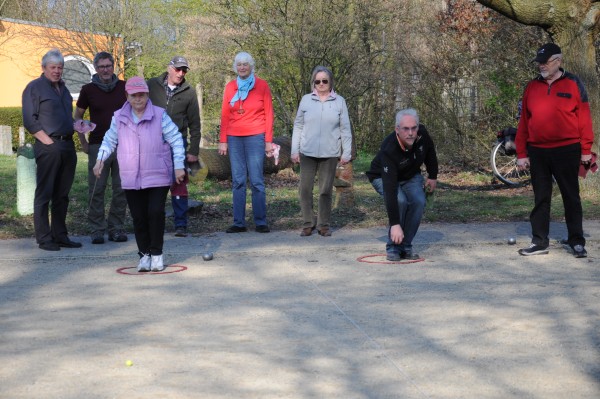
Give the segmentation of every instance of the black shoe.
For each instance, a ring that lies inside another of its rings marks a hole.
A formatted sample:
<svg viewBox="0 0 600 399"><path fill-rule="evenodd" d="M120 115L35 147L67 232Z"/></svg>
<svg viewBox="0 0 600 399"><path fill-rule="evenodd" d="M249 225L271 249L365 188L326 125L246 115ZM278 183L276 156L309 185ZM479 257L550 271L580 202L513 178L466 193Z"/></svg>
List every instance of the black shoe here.
<svg viewBox="0 0 600 399"><path fill-rule="evenodd" d="M547 245L546 247L534 244L530 244L530 246L526 248L520 249L518 251L519 254L525 256L537 255L548 254L549 252Z"/></svg>
<svg viewBox="0 0 600 399"><path fill-rule="evenodd" d="M266 225L259 225L255 227L255 231L259 233L269 233L270 231L269 227Z"/></svg>
<svg viewBox="0 0 600 399"><path fill-rule="evenodd" d="M104 244L105 242L103 233L93 233L91 237L92 238L91 242L93 243L91 244Z"/></svg>
<svg viewBox="0 0 600 399"><path fill-rule="evenodd" d="M125 242L129 239L128 238L124 231L120 230L118 230L113 232L109 232L108 236L108 240L110 241L117 242Z"/></svg>
<svg viewBox="0 0 600 399"><path fill-rule="evenodd" d="M389 252L388 254L387 252L386 259L389 261L400 261L401 259L401 258L400 254L393 252Z"/></svg>
<svg viewBox="0 0 600 399"><path fill-rule="evenodd" d="M411 251L401 251L399 256L400 256L401 259L406 260L415 260L420 259L420 256L418 254L414 253Z"/></svg>
<svg viewBox="0 0 600 399"><path fill-rule="evenodd" d="M572 246L573 254L576 258L586 258L587 256L587 252L584 247L585 246L581 245L577 245Z"/></svg>
<svg viewBox="0 0 600 399"><path fill-rule="evenodd" d="M56 243L59 247L72 248L78 248L82 247L82 244L80 242L76 242L72 241L68 238L66 238L64 239L56 242Z"/></svg>
<svg viewBox="0 0 600 399"><path fill-rule="evenodd" d="M185 227L176 227L176 230L174 235L177 237L187 237L187 228Z"/></svg>
<svg viewBox="0 0 600 399"><path fill-rule="evenodd" d="M39 248L44 250L51 251L58 251L60 250L60 246L56 243L51 241L47 241L39 244Z"/></svg>
<svg viewBox="0 0 600 399"><path fill-rule="evenodd" d="M248 229L244 226L240 227L240 226L231 225L226 231L226 233L235 233L246 232L247 230Z"/></svg>

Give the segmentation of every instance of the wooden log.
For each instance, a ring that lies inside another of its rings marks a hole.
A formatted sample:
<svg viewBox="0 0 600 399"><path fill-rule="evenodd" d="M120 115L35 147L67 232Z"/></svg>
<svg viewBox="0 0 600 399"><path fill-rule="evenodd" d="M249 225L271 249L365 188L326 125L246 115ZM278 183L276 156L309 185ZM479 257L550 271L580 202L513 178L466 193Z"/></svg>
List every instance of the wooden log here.
<svg viewBox="0 0 600 399"><path fill-rule="evenodd" d="M353 207L355 203L353 185L353 166L351 162L345 165L338 165L334 182L335 193L334 208L343 207Z"/></svg>
<svg viewBox="0 0 600 399"><path fill-rule="evenodd" d="M218 154L218 149L214 148L200 148L200 156L208 169L208 177L220 180L231 179L231 172L229 156L222 156ZM291 138L287 137L277 137L272 140L273 142L281 146L279 157L279 161L276 166L273 158L265 158L264 167L264 173L269 174L276 173L292 166L291 157Z"/></svg>

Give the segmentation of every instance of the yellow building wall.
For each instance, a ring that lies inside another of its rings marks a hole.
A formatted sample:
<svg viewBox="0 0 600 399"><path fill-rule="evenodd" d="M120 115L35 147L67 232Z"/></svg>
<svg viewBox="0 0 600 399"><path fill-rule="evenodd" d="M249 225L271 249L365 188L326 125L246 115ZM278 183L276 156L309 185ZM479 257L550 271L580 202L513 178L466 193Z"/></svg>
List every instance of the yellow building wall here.
<svg viewBox="0 0 600 399"><path fill-rule="evenodd" d="M64 57L75 57L79 60L85 60L91 64L96 51L107 51L115 55L122 49L122 45L114 44L112 48L107 48L109 40L105 35L71 31L22 21L0 19L0 89L2 93L0 97L0 107L20 107L22 93L26 85L32 80L40 76L42 72L41 59L44 54L52 48L58 48L62 52ZM122 60L124 57L114 57Z"/></svg>

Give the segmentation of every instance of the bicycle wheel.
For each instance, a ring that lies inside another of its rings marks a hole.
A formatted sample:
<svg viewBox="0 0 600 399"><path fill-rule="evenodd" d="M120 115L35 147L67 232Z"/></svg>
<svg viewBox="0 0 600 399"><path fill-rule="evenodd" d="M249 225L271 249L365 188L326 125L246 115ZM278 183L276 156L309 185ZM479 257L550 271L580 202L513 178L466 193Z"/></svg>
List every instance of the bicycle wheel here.
<svg viewBox="0 0 600 399"><path fill-rule="evenodd" d="M516 155L507 155L505 151L504 142L499 142L493 147L490 160L494 176L496 177L505 184L509 186L520 186L529 184L530 180L530 174L529 170L519 170L517 167L517 159Z"/></svg>

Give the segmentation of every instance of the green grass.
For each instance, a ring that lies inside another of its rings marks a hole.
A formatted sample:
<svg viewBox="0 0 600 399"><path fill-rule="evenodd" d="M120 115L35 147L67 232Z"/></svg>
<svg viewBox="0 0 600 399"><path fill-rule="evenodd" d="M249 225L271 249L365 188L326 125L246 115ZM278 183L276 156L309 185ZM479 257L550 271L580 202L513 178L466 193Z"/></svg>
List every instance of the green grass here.
<svg viewBox="0 0 600 399"><path fill-rule="evenodd" d="M453 222L457 223L511 221L527 221L533 202L533 194L530 186L518 188L508 188L503 185L492 182L491 173L447 170L442 165L436 192L424 216L424 222ZM360 154L354 162L354 186L352 192L335 193L332 223L334 227L348 227L352 228L382 226L388 222L382 200L369 183L364 172L369 167L371 156L367 154ZM207 179L197 184L189 184L190 198L205 202L202 211L190 215L188 228L192 234L204 234L223 230L232 223L232 203L230 182ZM298 176L290 170L266 177L268 215L269 223L274 230L300 229L302 224L298 199ZM16 201L16 156L0 156L0 221L0 238L34 237L32 216L18 216ZM86 218L88 205L87 156L80 152L74 184L71 192L68 219L69 232L73 235L88 235ZM600 219L600 172L580 181L585 219ZM562 221L564 212L561 199L556 188L552 208L552 220ZM250 194L248 194L247 218L252 228L251 217ZM167 218L167 231L173 231L172 220ZM128 219L127 230L132 231L132 222Z"/></svg>

